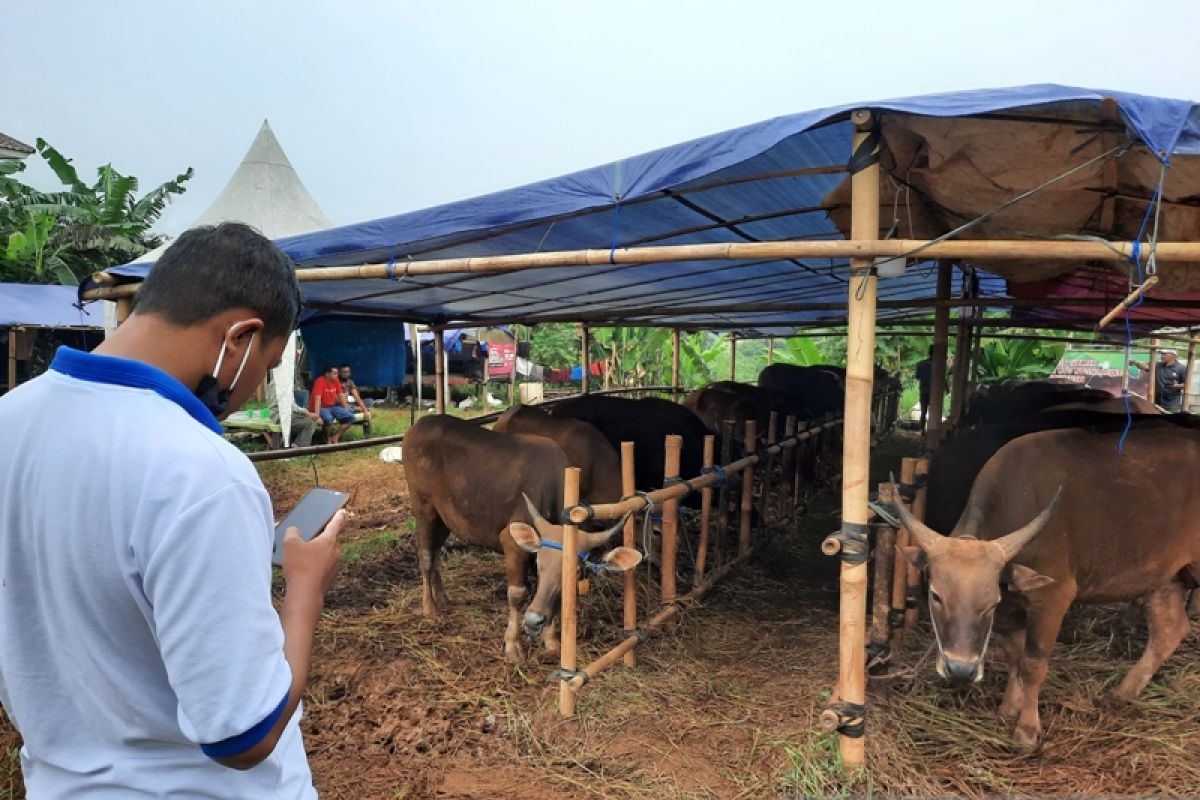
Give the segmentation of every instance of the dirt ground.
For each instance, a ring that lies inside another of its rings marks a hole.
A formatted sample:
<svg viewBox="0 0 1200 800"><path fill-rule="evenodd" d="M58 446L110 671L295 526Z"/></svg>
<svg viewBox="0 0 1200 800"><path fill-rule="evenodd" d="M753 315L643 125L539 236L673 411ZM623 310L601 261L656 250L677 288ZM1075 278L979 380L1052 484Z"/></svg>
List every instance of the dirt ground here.
<svg viewBox="0 0 1200 800"><path fill-rule="evenodd" d="M642 645L637 668L615 667L581 690L577 717L566 721L556 713L557 687L548 679L557 662L534 647L527 665L515 667L501 658L506 593L499 556L450 543L442 570L453 608L438 622L423 619L402 466L380 462L370 450L308 461L264 465L261 472L282 514L315 482L352 492L355 515L344 548L346 565L321 624L303 726L318 789L327 798L520 798L527 800L598 798L781 798L814 796L1179 795L1200 792L1200 666L1194 634L1138 701L1125 709L1108 709L1099 697L1135 659L1145 639L1141 624L1124 620L1124 609L1102 608L1073 612L1041 699L1047 745L1032 755L1012 748L996 715L1004 671L991 664L984 682L962 693L941 686L926 657L931 635L922 626L896 660L901 676L887 693L872 697L866 772L845 775L837 766L835 737L815 732L816 717L836 675L837 562L819 554L819 541L837 526L837 498L828 493L814 499L801 522L781 522L759 556L684 616L677 628ZM581 600L580 663L587 663L616 641L621 627L619 579L601 577ZM15 757L16 735L4 724L0 737L8 769L0 774L0 798L23 796ZM917 448L915 438L898 434L876 450L875 481Z"/></svg>

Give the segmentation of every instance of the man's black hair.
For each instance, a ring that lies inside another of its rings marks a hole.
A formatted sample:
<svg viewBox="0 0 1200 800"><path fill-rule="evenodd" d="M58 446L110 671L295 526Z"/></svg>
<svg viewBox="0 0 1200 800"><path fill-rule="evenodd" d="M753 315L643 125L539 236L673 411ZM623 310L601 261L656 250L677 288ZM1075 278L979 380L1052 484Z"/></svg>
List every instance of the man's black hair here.
<svg viewBox="0 0 1200 800"><path fill-rule="evenodd" d="M301 301L293 262L271 241L248 225L231 221L214 226L200 226L184 232L161 256L140 288L135 303L136 312L157 314L174 324L185 326L197 324L230 309L247 307L263 320L265 338L276 338L291 333L297 324Z"/></svg>
<svg viewBox="0 0 1200 800"><path fill-rule="evenodd" d="M352 369L351 365L347 363L345 363L340 365L339 369Z"/></svg>

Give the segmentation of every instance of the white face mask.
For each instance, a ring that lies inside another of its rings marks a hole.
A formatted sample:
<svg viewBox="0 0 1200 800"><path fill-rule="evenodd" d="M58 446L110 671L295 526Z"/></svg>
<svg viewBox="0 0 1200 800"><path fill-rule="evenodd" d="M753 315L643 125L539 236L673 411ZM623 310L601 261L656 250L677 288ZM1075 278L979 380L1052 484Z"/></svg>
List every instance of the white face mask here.
<svg viewBox="0 0 1200 800"><path fill-rule="evenodd" d="M246 366L256 334L252 334L247 346L241 363L229 387L223 390L219 389L218 377L223 361L225 348L223 343L214 368L211 374L204 377L194 393L214 416L219 417L225 412L231 394ZM227 332L227 336L239 326L235 323Z"/></svg>

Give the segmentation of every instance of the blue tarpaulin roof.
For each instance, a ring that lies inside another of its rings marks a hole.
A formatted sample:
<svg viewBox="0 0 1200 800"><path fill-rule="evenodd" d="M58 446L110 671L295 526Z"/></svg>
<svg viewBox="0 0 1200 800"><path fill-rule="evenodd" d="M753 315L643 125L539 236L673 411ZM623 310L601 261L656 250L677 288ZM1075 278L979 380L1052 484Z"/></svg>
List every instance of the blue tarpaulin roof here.
<svg viewBox="0 0 1200 800"><path fill-rule="evenodd" d="M103 307L99 304L89 304L82 310L76 307L77 288L67 286L0 283L0 327L23 326L53 328L88 327L103 328Z"/></svg>
<svg viewBox="0 0 1200 800"><path fill-rule="evenodd" d="M394 262L396 278L309 282L302 286L307 307L314 310L390 315L438 324L565 320L785 332L799 326L844 321L844 310L811 306L846 302L849 265L829 260L716 261L550 268L489 274L403 275L405 261L614 247L841 238L848 219L847 164L850 154L852 109L869 108L882 112L883 157L880 234L912 239L934 237L1127 140L1134 146L1117 157L1116 183L1100 164L973 230L963 238L1082 235L1132 239L1158 177L1158 157L1169 154L1172 162L1168 201L1200 195L1200 174L1177 166L1200 152L1200 110L1192 102L1053 85L1037 85L852 104L784 116L549 180L450 204L280 240L279 245L302 267ZM978 270L982 297L1006 296L1006 279L1045 280L1096 267L1058 264L1022 275L1015 264ZM934 276L926 263L879 284L880 300L904 300L934 295ZM149 265L131 265L110 271L133 280L145 275ZM911 310L882 308L880 319L914 316ZM1113 213L1101 213L1103 203L1115 204Z"/></svg>

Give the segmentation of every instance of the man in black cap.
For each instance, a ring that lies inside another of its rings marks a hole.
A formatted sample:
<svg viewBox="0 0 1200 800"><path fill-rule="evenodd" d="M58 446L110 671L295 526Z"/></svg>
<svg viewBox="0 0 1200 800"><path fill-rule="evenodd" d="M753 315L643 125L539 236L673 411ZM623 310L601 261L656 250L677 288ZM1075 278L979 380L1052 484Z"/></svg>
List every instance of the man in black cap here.
<svg viewBox="0 0 1200 800"><path fill-rule="evenodd" d="M1178 360L1177 350L1171 349L1164 349L1160 351L1161 359L1157 366L1155 394L1154 402L1169 413L1179 413L1182 409L1183 395L1186 386L1188 368ZM1130 360L1132 364L1143 370L1149 370L1149 364Z"/></svg>

